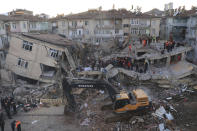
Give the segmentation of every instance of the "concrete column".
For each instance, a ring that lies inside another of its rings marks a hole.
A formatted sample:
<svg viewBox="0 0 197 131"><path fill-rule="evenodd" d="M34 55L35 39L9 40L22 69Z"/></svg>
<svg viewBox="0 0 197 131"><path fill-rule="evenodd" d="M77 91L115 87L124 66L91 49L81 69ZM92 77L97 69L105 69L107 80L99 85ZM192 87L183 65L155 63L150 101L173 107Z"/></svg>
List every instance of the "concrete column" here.
<svg viewBox="0 0 197 131"><path fill-rule="evenodd" d="M154 60L151 60L150 63L152 66L154 64Z"/></svg>
<svg viewBox="0 0 197 131"><path fill-rule="evenodd" d="M166 67L167 66L171 65L170 64L171 56L167 57Z"/></svg>
<svg viewBox="0 0 197 131"><path fill-rule="evenodd" d="M185 60L185 52L183 52L181 58L181 60Z"/></svg>

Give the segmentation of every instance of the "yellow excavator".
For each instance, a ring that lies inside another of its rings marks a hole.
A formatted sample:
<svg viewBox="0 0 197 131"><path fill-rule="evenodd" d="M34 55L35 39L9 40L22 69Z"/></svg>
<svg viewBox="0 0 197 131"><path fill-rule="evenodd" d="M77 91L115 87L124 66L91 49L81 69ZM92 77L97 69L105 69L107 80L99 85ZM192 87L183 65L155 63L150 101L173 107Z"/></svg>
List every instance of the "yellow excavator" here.
<svg viewBox="0 0 197 131"><path fill-rule="evenodd" d="M114 103L114 111L117 113L124 113L128 111L131 111L143 108L149 106L149 102L147 94L141 89L137 89L135 90L134 90L130 92L125 92L115 95L116 99Z"/></svg>
<svg viewBox="0 0 197 131"><path fill-rule="evenodd" d="M109 82L101 80L92 80L76 79L69 82L65 79L63 79L63 83L62 83L64 91L64 95L66 96L68 104L69 111L76 112L76 109L77 105L75 101L74 96L71 94L72 88L85 88L92 89L107 90L112 102L112 103L105 105L104 104L101 108L101 110L113 110L113 116L108 117L105 121L108 123L111 122L119 121L126 118L131 117L132 114L134 113L145 110L150 107L151 104L150 103L147 94L141 89L136 89L129 92L124 91L119 93L117 93L117 91L115 89Z"/></svg>

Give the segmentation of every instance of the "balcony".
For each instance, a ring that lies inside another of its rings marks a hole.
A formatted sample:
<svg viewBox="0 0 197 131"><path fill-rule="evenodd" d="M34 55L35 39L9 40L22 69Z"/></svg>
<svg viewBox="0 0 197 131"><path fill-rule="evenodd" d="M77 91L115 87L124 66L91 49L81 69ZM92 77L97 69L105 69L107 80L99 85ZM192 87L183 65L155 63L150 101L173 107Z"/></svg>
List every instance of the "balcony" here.
<svg viewBox="0 0 197 131"><path fill-rule="evenodd" d="M186 27L187 25L187 23L173 23L173 27L174 26Z"/></svg>
<svg viewBox="0 0 197 131"><path fill-rule="evenodd" d="M131 23L130 27L133 28L149 28L150 26L151 25L144 24L132 25Z"/></svg>
<svg viewBox="0 0 197 131"><path fill-rule="evenodd" d="M82 25L69 25L69 28L72 29L81 29L85 27Z"/></svg>

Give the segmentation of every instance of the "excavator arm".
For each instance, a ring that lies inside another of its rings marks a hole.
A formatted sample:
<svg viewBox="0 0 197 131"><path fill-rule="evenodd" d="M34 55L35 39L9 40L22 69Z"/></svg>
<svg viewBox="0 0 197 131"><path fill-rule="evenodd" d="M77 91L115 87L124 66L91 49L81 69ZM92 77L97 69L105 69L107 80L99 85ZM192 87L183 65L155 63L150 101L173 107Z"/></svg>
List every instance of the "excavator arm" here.
<svg viewBox="0 0 197 131"><path fill-rule="evenodd" d="M65 78L64 78L62 83L64 95L66 97L68 105L69 110L75 112L76 112L76 109L77 105L75 101L74 97L72 93L72 89L75 88L83 88L90 89L105 90L105 89L107 90L110 97L113 103L114 100L115 102L115 96L117 93L113 86L113 85L106 81L102 80L103 81L99 80L91 80L77 79L73 80L70 82Z"/></svg>

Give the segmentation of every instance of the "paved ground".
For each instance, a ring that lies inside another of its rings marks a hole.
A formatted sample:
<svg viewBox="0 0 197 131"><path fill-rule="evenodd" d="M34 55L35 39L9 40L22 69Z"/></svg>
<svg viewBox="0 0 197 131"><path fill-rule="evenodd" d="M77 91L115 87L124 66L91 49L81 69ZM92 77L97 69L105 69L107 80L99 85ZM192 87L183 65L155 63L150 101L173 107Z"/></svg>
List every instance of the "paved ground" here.
<svg viewBox="0 0 197 131"><path fill-rule="evenodd" d="M17 115L12 117L14 118L10 120L8 118L6 121L5 131L11 131L10 123L14 120L20 120L22 123L22 131L84 131L88 129L82 129L84 128L76 125L78 125L75 119L69 118L71 117L67 118L67 117L63 115L63 111L64 107L62 106L58 106L60 107L56 107L44 108L44 107L36 109L27 113L22 112L17 114Z"/></svg>

